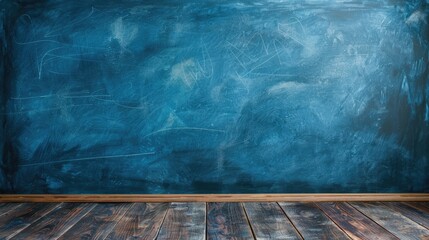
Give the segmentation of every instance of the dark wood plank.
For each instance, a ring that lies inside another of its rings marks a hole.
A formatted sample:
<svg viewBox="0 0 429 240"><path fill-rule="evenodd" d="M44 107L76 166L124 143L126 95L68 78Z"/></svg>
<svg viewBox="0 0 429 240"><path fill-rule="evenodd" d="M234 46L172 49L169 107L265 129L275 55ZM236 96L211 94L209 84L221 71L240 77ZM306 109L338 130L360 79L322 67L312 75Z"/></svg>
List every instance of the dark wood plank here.
<svg viewBox="0 0 429 240"><path fill-rule="evenodd" d="M350 239L337 225L333 222L313 203L304 203L280 202L279 204L285 212L295 226L298 230L304 239Z"/></svg>
<svg viewBox="0 0 429 240"><path fill-rule="evenodd" d="M317 206L333 221L344 231L353 239L364 239L373 240L377 239L381 240L394 239L398 239L397 237L385 229L380 226L370 219L348 204L341 202L328 202L324 203L317 203Z"/></svg>
<svg viewBox="0 0 429 240"><path fill-rule="evenodd" d="M206 204L201 202L184 202L180 203L171 203L170 207L169 207L157 239L187 239L192 240L201 239L205 239L206 231Z"/></svg>
<svg viewBox="0 0 429 240"><path fill-rule="evenodd" d="M256 202L252 203L250 202L248 203L244 203L244 208L256 239L302 239L292 224L282 210L278 204L274 202Z"/></svg>
<svg viewBox="0 0 429 240"><path fill-rule="evenodd" d="M158 233L163 220L169 205L168 203L134 203L131 207L125 214L121 219L119 223L115 226L106 239L118 240L123 239L155 239Z"/></svg>
<svg viewBox="0 0 429 240"><path fill-rule="evenodd" d="M15 209L22 204L20 203L3 203L1 204L0 205L0 217Z"/></svg>
<svg viewBox="0 0 429 240"><path fill-rule="evenodd" d="M78 239L105 239L107 236L124 215L125 213L132 205L131 203L107 203L105 204L98 204L85 216L77 223L60 237L59 240Z"/></svg>
<svg viewBox="0 0 429 240"><path fill-rule="evenodd" d="M361 212L395 235L401 239L429 239L429 230L425 228L399 213L383 204L378 202L355 202L357 203L350 203Z"/></svg>
<svg viewBox="0 0 429 240"><path fill-rule="evenodd" d="M419 202L403 202L403 203L413 207L414 208L419 209L419 210L424 212L429 213L429 207L426 207L423 203Z"/></svg>
<svg viewBox="0 0 429 240"><path fill-rule="evenodd" d="M10 239L32 223L36 221L56 208L61 205L58 203L25 203L20 205L12 211L8 212L0 217L0 239Z"/></svg>
<svg viewBox="0 0 429 240"><path fill-rule="evenodd" d="M236 240L243 239L253 239L253 235L248 221L245 214L243 207L241 203L208 203L207 208L207 239L219 240L224 239L232 239Z"/></svg>
<svg viewBox="0 0 429 240"><path fill-rule="evenodd" d="M429 213L429 206L425 206L427 205L423 202L402 202L405 204L409 205L422 211L425 212Z"/></svg>
<svg viewBox="0 0 429 240"><path fill-rule="evenodd" d="M85 203L86 204L76 203L64 203L52 211L48 214L36 221L16 235L11 239L27 239L31 240L36 239L56 239L73 226L77 222L95 206L95 204Z"/></svg>
<svg viewBox="0 0 429 240"><path fill-rule="evenodd" d="M429 212L423 211L422 210L403 203L395 202L384 202L385 205L407 217L415 222L416 222L428 229L429 229Z"/></svg>

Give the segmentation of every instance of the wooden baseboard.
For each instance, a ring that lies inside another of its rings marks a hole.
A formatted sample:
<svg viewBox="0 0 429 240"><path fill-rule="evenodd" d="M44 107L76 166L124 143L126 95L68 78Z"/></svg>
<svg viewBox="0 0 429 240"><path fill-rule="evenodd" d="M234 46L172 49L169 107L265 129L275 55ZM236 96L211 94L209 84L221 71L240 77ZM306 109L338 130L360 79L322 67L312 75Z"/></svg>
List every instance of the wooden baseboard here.
<svg viewBox="0 0 429 240"><path fill-rule="evenodd" d="M280 202L284 201L291 202L312 202L335 201L429 201L429 193L420 193L374 194L368 194L0 194L0 202L263 202L271 201Z"/></svg>

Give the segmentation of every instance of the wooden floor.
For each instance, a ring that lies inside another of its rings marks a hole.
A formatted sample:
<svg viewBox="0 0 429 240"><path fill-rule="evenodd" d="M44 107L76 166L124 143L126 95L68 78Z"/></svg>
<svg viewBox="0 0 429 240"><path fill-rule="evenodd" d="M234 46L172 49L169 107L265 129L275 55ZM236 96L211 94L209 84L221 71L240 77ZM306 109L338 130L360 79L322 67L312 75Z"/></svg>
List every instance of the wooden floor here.
<svg viewBox="0 0 429 240"><path fill-rule="evenodd" d="M241 203L205 203L197 202L195 203L6 203L0 204L0 239L189 239L351 239L429 239L429 202L331 202L319 203L275 202Z"/></svg>

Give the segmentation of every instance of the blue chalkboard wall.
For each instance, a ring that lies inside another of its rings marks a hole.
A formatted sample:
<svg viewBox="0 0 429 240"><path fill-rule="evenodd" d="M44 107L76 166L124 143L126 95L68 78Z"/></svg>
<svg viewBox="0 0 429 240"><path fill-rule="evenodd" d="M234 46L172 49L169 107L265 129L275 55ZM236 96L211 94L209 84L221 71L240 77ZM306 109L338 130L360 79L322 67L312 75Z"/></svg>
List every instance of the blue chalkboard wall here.
<svg viewBox="0 0 429 240"><path fill-rule="evenodd" d="M0 15L1 64L0 193L230 193L429 192L429 7L427 1L340 1L224 0L70 1L66 0L12 1L2 0Z"/></svg>

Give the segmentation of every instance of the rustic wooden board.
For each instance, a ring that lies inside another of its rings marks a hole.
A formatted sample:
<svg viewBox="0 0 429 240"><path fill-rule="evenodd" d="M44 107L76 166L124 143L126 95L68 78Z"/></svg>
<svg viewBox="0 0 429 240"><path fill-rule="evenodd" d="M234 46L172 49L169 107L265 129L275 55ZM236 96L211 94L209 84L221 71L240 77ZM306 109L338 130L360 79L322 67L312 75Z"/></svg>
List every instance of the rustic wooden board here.
<svg viewBox="0 0 429 240"><path fill-rule="evenodd" d="M36 221L16 235L13 239L27 239L31 240L38 239L54 239L59 237L76 223L84 216L95 207L95 204L85 203L64 203L52 211L48 214Z"/></svg>
<svg viewBox="0 0 429 240"><path fill-rule="evenodd" d="M327 203L317 203L317 206L333 221L344 231L353 239L381 240L394 239L398 239L397 237L385 229L380 226L370 219L348 204L341 202L331 203L325 202Z"/></svg>
<svg viewBox="0 0 429 240"><path fill-rule="evenodd" d="M15 209L22 204L19 203L4 203L0 205L0 217L9 212L10 211L14 210Z"/></svg>
<svg viewBox="0 0 429 240"><path fill-rule="evenodd" d="M252 239L254 238L248 221L242 205L241 203L208 203L207 208L207 239L221 240L222 239L233 239L237 240L242 239Z"/></svg>
<svg viewBox="0 0 429 240"><path fill-rule="evenodd" d="M429 213L429 207L428 207L421 203L417 202L403 202L403 203L411 206L420 210L424 212Z"/></svg>
<svg viewBox="0 0 429 240"><path fill-rule="evenodd" d="M25 203L20 205L16 208L2 215L0 219L0 239L10 239L32 223L36 221L45 215L48 214L56 208L61 205L58 203L48 203L44 204L30 203Z"/></svg>
<svg viewBox="0 0 429 240"><path fill-rule="evenodd" d="M98 204L85 216L77 223L60 237L59 240L78 239L105 239L112 230L114 226L118 223L125 213L131 206L133 204L127 203L120 203L114 204L108 203L106 204Z"/></svg>
<svg viewBox="0 0 429 240"><path fill-rule="evenodd" d="M415 222L404 216L392 209L381 203L373 202L367 202L363 203L350 203L361 212L395 235L401 239L429 239L429 230L423 227Z"/></svg>
<svg viewBox="0 0 429 240"><path fill-rule="evenodd" d="M304 239L349 239L349 237L337 226L313 203L302 203L280 202L279 204L285 212L295 226L298 230Z"/></svg>
<svg viewBox="0 0 429 240"><path fill-rule="evenodd" d="M115 226L106 239L116 240L123 239L155 239L159 231L160 227L162 223L169 205L168 203L134 203L124 215L121 219L119 223Z"/></svg>
<svg viewBox="0 0 429 240"><path fill-rule="evenodd" d="M429 205L425 204L427 203L421 202L403 202L403 203L418 209L421 211L428 213L429 213Z"/></svg>
<svg viewBox="0 0 429 240"><path fill-rule="evenodd" d="M384 204L386 205L395 211L398 212L414 221L425 227L429 230L429 212L426 212L419 209L403 203L393 202L385 202Z"/></svg>
<svg viewBox="0 0 429 240"><path fill-rule="evenodd" d="M244 203L244 207L252 229L256 239L302 239L301 237L287 217L282 210L278 204L274 202L255 202L253 203Z"/></svg>
<svg viewBox="0 0 429 240"><path fill-rule="evenodd" d="M194 240L201 239L205 239L206 231L206 204L204 203L191 202L187 203L181 203L173 202L169 207L157 239L184 239Z"/></svg>

